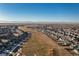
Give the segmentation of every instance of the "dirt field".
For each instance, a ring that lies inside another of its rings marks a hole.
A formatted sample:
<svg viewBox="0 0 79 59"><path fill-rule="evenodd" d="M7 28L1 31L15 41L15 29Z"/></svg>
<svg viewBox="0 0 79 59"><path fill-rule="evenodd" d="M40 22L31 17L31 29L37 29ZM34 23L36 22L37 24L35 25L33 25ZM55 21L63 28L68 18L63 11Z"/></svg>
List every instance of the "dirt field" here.
<svg viewBox="0 0 79 59"><path fill-rule="evenodd" d="M55 41L49 38L49 37L42 33L37 31L36 29L30 29L25 26L21 27L20 28L25 31L29 31L32 32L32 36L31 37L28 41L29 42L26 42L23 46L22 50L22 54L21 55L25 56L23 55L28 56L34 56L32 55L37 56L35 55L40 56L51 56L49 55L54 56L71 56L71 54L66 50L62 47L58 45Z"/></svg>

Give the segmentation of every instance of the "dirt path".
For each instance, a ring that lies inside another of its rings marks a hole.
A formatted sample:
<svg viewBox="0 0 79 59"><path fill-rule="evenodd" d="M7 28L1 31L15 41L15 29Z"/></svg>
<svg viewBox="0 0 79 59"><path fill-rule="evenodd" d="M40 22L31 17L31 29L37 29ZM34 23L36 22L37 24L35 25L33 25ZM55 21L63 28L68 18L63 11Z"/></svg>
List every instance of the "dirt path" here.
<svg viewBox="0 0 79 59"><path fill-rule="evenodd" d="M53 52L52 55L56 55L65 56L71 56L71 54L66 50L62 47L58 45L55 41L49 38L49 37L42 33L35 30L36 29L32 30L34 29L29 29L25 27L23 27L21 28L25 31L29 31L32 32L32 36L31 39L28 39L30 40L23 45L22 55L46 55L44 56L49 55L49 53ZM49 51L52 50L53 49L53 51Z"/></svg>

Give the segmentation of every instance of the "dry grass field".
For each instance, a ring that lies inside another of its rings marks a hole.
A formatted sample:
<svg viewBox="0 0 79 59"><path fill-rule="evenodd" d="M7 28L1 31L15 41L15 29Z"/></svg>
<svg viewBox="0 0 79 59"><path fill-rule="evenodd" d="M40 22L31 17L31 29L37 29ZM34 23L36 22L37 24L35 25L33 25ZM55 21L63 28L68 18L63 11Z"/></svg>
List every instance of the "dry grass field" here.
<svg viewBox="0 0 79 59"><path fill-rule="evenodd" d="M20 28L24 31L28 31L32 33L32 35L30 39L29 38L28 42L26 42L23 46L22 50L22 54L20 55L25 56L69 56L73 55L71 54L61 46L60 46L53 40L49 38L49 37L42 33L37 31L36 29L32 29L28 28L25 26L21 26Z"/></svg>

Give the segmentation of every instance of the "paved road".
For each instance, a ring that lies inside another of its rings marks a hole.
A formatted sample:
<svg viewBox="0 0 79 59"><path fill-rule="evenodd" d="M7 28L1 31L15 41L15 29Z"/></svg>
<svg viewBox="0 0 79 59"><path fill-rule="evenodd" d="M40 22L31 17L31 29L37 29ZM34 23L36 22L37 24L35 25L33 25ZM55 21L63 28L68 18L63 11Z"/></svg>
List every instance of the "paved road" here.
<svg viewBox="0 0 79 59"><path fill-rule="evenodd" d="M17 52L19 48L20 50L21 45L23 42L28 40L28 35L30 34L24 33L19 37L18 41L19 40L21 40L17 43L13 43L12 46L8 46L12 49L8 49L7 51L7 48L4 50L3 51L0 55L1 55L4 56L2 55L8 56L15 51Z"/></svg>

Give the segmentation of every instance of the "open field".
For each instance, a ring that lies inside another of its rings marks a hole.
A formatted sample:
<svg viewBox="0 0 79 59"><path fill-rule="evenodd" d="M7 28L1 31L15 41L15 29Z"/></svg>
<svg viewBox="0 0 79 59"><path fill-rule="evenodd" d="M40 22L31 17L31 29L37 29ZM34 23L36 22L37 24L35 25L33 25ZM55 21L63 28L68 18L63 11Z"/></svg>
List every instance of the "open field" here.
<svg viewBox="0 0 79 59"><path fill-rule="evenodd" d="M28 56L26 55L30 56L33 55L44 56L49 55L47 56L52 55L56 56L55 55L65 56L69 56L73 55L71 54L61 46L60 46L53 40L49 38L49 37L42 33L37 31L36 29L32 29L25 27L27 26L21 26L23 27L19 27L24 31L28 31L32 33L32 35L30 39L29 38L28 42L26 42L23 46L22 50L22 54L20 55L24 55Z"/></svg>

